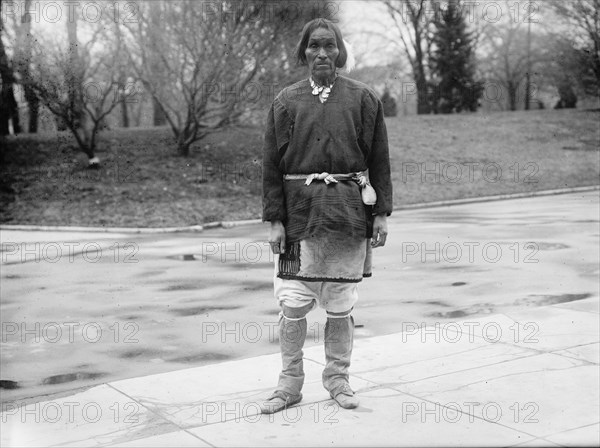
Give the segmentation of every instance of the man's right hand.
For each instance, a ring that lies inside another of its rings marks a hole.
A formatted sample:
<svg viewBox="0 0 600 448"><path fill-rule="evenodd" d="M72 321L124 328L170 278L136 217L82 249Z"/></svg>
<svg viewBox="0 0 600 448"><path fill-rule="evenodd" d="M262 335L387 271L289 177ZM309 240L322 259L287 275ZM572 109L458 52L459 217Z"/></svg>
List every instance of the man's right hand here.
<svg viewBox="0 0 600 448"><path fill-rule="evenodd" d="M285 227L281 221L272 221L269 241L271 249L274 254L281 254L285 253L286 241Z"/></svg>

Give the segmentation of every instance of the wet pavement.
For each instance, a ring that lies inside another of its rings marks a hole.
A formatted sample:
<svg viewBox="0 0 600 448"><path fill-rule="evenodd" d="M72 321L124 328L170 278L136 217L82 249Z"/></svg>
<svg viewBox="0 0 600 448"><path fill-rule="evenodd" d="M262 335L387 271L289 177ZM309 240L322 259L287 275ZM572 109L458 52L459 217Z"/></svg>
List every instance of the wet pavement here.
<svg viewBox="0 0 600 448"><path fill-rule="evenodd" d="M320 384L324 314L320 309L309 315L306 394L298 415L256 416L256 402L275 384L279 362L276 332L277 312L271 289L273 266L264 223L196 233L146 235L2 231L2 346L2 446L132 444L128 446L197 445L489 445L598 443L599 325L599 196L591 192L401 211L389 218L388 245L375 251L374 277L361 283L359 303L354 313L357 328L351 380L364 404L353 412L334 407ZM88 412L103 410L98 420L80 411L87 406Z"/></svg>

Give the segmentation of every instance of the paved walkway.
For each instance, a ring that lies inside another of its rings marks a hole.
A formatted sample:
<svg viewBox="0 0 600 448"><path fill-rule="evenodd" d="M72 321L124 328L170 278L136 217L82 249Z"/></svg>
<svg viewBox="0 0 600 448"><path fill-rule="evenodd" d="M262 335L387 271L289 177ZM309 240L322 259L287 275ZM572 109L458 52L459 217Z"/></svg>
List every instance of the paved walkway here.
<svg viewBox="0 0 600 448"><path fill-rule="evenodd" d="M400 212L390 219L390 244L378 254L379 277L366 285L358 312L366 328L376 327L378 318L395 306L411 317L397 319L393 333L374 336L364 333L355 340L351 383L361 399L361 407L351 411L338 408L319 383L324 361L321 326L312 327L312 343L305 351L306 382L302 404L273 416L257 415L257 404L274 386L280 366L279 354L252 356L244 359L109 382L81 391L61 394L27 404L18 400L4 402L0 426L2 446L459 446L551 446L600 445L599 243L599 193L595 192ZM61 235L3 234L2 241L57 241ZM3 270L14 276L33 268L33 264L3 257ZM233 239L263 230L262 226L224 230L220 237ZM201 338L229 338L220 325L203 326ZM54 272L68 281L69 272ZM247 332L243 336L247 343L252 334ZM428 312L415 314L416 307Z"/></svg>

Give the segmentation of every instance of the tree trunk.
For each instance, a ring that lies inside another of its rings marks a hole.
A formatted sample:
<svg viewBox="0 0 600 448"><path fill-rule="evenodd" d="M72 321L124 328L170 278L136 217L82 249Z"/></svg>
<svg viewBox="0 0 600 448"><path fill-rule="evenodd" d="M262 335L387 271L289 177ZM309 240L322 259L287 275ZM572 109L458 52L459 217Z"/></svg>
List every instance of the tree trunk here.
<svg viewBox="0 0 600 448"><path fill-rule="evenodd" d="M508 94L509 106L509 110L514 111L518 110L517 109L517 86L511 81L509 81L507 85Z"/></svg>
<svg viewBox="0 0 600 448"><path fill-rule="evenodd" d="M69 102L68 109L67 125L76 137L80 149L88 156L89 162L89 167L93 164L96 168L98 163L94 153L95 142L92 133L90 136L88 127L90 124L85 114L84 108L83 87L83 72L82 63L78 48L79 44L77 34L77 20L76 14L67 20L67 24L69 65L67 69L67 76L68 98Z"/></svg>
<svg viewBox="0 0 600 448"><path fill-rule="evenodd" d="M39 109L39 100L31 88L26 86L25 89L25 96L27 100L28 104L29 114L29 126L28 133L38 133Z"/></svg>
<svg viewBox="0 0 600 448"><path fill-rule="evenodd" d="M118 89L120 93L122 90L122 98L118 98L121 102L121 123L122 127L126 128L130 128L130 123L128 106L127 102L128 98L126 91L127 86L126 82L126 78L125 74L121 71L119 79Z"/></svg>
<svg viewBox="0 0 600 448"><path fill-rule="evenodd" d="M158 73L160 64L157 60L160 49L158 45L158 39L156 34L162 28L161 19L161 15L160 4L157 2L149 2L150 10L150 21L153 31L149 35L149 47L155 54L151 56L150 64L152 72L157 71ZM156 98L152 97L153 111L153 126L163 126L167 124L167 121L163 110L159 102Z"/></svg>
<svg viewBox="0 0 600 448"><path fill-rule="evenodd" d="M431 112L430 97L424 63L424 53L421 44L421 35L422 31L418 28L421 25L416 23L421 19L417 18L417 22L413 25L415 28L415 61L414 74L417 90L417 114L430 114Z"/></svg>
<svg viewBox="0 0 600 448"><path fill-rule="evenodd" d="M189 144L181 143L182 144L178 144L178 152L181 156L186 157L188 157L190 154L190 146Z"/></svg>
<svg viewBox="0 0 600 448"><path fill-rule="evenodd" d="M18 106L14 96L13 84L10 82L6 82L3 78L2 82L2 86L0 112L1 119L0 120L0 135L8 135L10 132L10 123L12 120L12 125L14 134L17 134L21 132L20 122L19 121Z"/></svg>
<svg viewBox="0 0 600 448"><path fill-rule="evenodd" d="M77 29L77 22L76 15L68 20L67 21L67 30L69 46L68 50L69 58L69 65L67 74L67 78L69 101L69 110L71 114L69 118L73 123L76 130L81 126L83 100L80 69L80 61L78 48Z"/></svg>
<svg viewBox="0 0 600 448"><path fill-rule="evenodd" d="M129 119L127 104L128 103L124 100L121 104L121 115L122 127L127 128L129 128L130 124Z"/></svg>
<svg viewBox="0 0 600 448"><path fill-rule="evenodd" d="M21 18L21 25L18 32L19 37L17 44L18 48L15 51L18 60L17 64L24 92L24 96L28 106L29 120L28 131L31 133L36 133L38 129L39 105L39 100L34 90L31 85L31 78L30 65L32 56L31 41L31 23L32 19L29 11L31 11L31 0L26 0L24 6L24 13Z"/></svg>
<svg viewBox="0 0 600 448"><path fill-rule="evenodd" d="M18 107L14 94L13 81L14 83L14 76L7 57L3 43L0 37L0 73L2 84L0 103L0 135L8 135L10 132L9 124L12 119L13 130L16 135L21 131L19 122ZM0 30L4 27L0 19Z"/></svg>
<svg viewBox="0 0 600 448"><path fill-rule="evenodd" d="M417 114L431 114L431 106L429 101L429 97L428 86L426 81L424 72L421 67L421 73L417 73L416 76L417 100Z"/></svg>
<svg viewBox="0 0 600 448"><path fill-rule="evenodd" d="M152 99L153 103L153 122L154 126L164 126L166 123L166 118L162 109L159 102L154 98Z"/></svg>
<svg viewBox="0 0 600 448"><path fill-rule="evenodd" d="M55 116L55 124L57 128L57 131L61 131L59 132L65 131L68 129L65 121L62 117L58 116Z"/></svg>
<svg viewBox="0 0 600 448"><path fill-rule="evenodd" d="M119 57L119 75L117 90L118 94L123 96L117 99L121 102L121 123L122 127L127 128L130 126L129 114L127 102L128 101L127 88L127 75L123 66L124 64ZM115 35L117 42L118 55L121 54L122 44L122 40L121 31L118 23L115 23Z"/></svg>

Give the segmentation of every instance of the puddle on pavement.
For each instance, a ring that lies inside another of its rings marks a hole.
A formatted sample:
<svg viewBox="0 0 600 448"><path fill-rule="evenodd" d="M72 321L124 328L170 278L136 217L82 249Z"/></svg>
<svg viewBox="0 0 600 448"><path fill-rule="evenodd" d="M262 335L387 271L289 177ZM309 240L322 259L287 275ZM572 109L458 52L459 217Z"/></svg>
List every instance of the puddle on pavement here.
<svg viewBox="0 0 600 448"><path fill-rule="evenodd" d="M570 247L566 244L560 243L535 242L534 242L533 244L531 243L526 244L526 249L531 250L555 250L566 249Z"/></svg>
<svg viewBox="0 0 600 448"><path fill-rule="evenodd" d="M260 261L260 257L254 258L249 254L247 257L247 261L243 262L236 262L232 261L226 264L228 267L236 269L254 269L271 268L273 263L272 259L265 261ZM179 254L175 255L167 256L168 259L182 261L198 261L205 262L209 259L218 259L222 262L228 260L223 260L223 255L218 256L218 254L212 255L204 254Z"/></svg>
<svg viewBox="0 0 600 448"><path fill-rule="evenodd" d="M198 282L188 283L179 283L170 285L165 288L161 289L161 291L179 291L204 289L208 286L207 282Z"/></svg>
<svg viewBox="0 0 600 448"><path fill-rule="evenodd" d="M430 301L424 302L431 305L443 306L444 307L449 307L450 305L445 303L445 302L434 300L435 301Z"/></svg>
<svg viewBox="0 0 600 448"><path fill-rule="evenodd" d="M440 270L451 271L474 272L484 272L488 270L483 268L470 265L451 265L439 263L434 262L432 258L431 263L429 262L424 263L425 266L430 266Z"/></svg>
<svg viewBox="0 0 600 448"><path fill-rule="evenodd" d="M242 269L248 270L249 269L273 269L273 261L260 262L249 259L247 263L235 263L227 264L227 266L237 270Z"/></svg>
<svg viewBox="0 0 600 448"><path fill-rule="evenodd" d="M132 291L132 289L127 287L119 286L117 287L102 288L98 290L103 293L105 292L111 294L124 294ZM95 296L93 295L89 295L91 296L90 298L95 300Z"/></svg>
<svg viewBox="0 0 600 448"><path fill-rule="evenodd" d="M450 319L456 319L479 314L491 314L495 312L495 309L493 305L489 303L483 303L481 304L475 304L467 308L461 309L457 309L443 312L439 311L435 312L427 313L426 316L435 318Z"/></svg>
<svg viewBox="0 0 600 448"><path fill-rule="evenodd" d="M233 310L241 308L241 306L198 306L200 307L180 308L174 309L170 309L169 312L181 316L191 316L196 315L207 314L214 311L220 311Z"/></svg>
<svg viewBox="0 0 600 448"><path fill-rule="evenodd" d="M231 359L232 357L226 354L214 352L206 352L193 355L188 355L175 358L167 359L168 362L181 363L187 364L192 363L196 363L206 361L222 361Z"/></svg>
<svg viewBox="0 0 600 448"><path fill-rule="evenodd" d="M72 373L55 375L47 377L43 380L41 384L48 385L61 384L81 380L94 380L102 377L106 375L106 373L96 372L79 372L75 373Z"/></svg>
<svg viewBox="0 0 600 448"><path fill-rule="evenodd" d="M120 321L131 321L139 319L141 319L142 316L136 315L127 315L123 316L117 316L116 319L118 319Z"/></svg>
<svg viewBox="0 0 600 448"><path fill-rule="evenodd" d="M529 295L528 297L519 299L509 306L544 306L582 300L593 296L589 292L582 294L543 295ZM449 311L439 311L427 313L426 316L434 318L451 319L456 319L481 314L489 314L497 312L496 307L492 304L477 304L465 309L457 309ZM439 301L431 301L425 303L442 306L449 306ZM506 305L501 305L501 307Z"/></svg>
<svg viewBox="0 0 600 448"><path fill-rule="evenodd" d="M254 283L245 283L242 289L245 291L258 291L272 288L272 282L258 282Z"/></svg>
<svg viewBox="0 0 600 448"><path fill-rule="evenodd" d="M190 291L203 290L210 287L222 287L225 283L224 281L217 278L203 278L199 279L187 279L184 281L180 281L177 283L173 283L159 290L163 292L184 291ZM261 282L257 286L262 289L266 285L272 285L268 282ZM254 287L256 283L252 283L252 287ZM163 282L156 282L161 284L165 282ZM232 285L236 285L233 282Z"/></svg>
<svg viewBox="0 0 600 448"><path fill-rule="evenodd" d="M180 336L175 334L165 334L159 336L159 339L167 341L170 341L175 340L180 338Z"/></svg>
<svg viewBox="0 0 600 448"><path fill-rule="evenodd" d="M140 348L138 349L134 349L122 352L117 355L120 358L125 359L142 358L140 357L154 358L159 357L163 352L156 350L146 349Z"/></svg>
<svg viewBox="0 0 600 448"><path fill-rule="evenodd" d="M213 258L217 258L213 256L208 254L179 254L175 255L167 256L166 258L173 260L182 261L198 261L205 262L209 259Z"/></svg>
<svg viewBox="0 0 600 448"><path fill-rule="evenodd" d="M162 274L166 272L163 270L156 270L154 271L145 271L138 274L137 273L137 277L154 277Z"/></svg>
<svg viewBox="0 0 600 448"><path fill-rule="evenodd" d="M595 141L582 141L583 145L581 146L563 146L562 148L563 150L572 151L598 151L598 147Z"/></svg>
<svg viewBox="0 0 600 448"><path fill-rule="evenodd" d="M453 310L455 311L442 312L438 312L428 313L427 316L441 318L460 318L465 317L469 315L470 314L462 310Z"/></svg>
<svg viewBox="0 0 600 448"><path fill-rule="evenodd" d="M189 254L180 254L176 255L173 255L165 257L172 260L187 261L194 261L199 259L202 260L202 256L201 255Z"/></svg>
<svg viewBox="0 0 600 448"><path fill-rule="evenodd" d="M519 299L515 301L514 305L523 306L543 306L564 303L586 299L593 296L587 292L582 294L573 294L551 295L530 295L527 297Z"/></svg>

